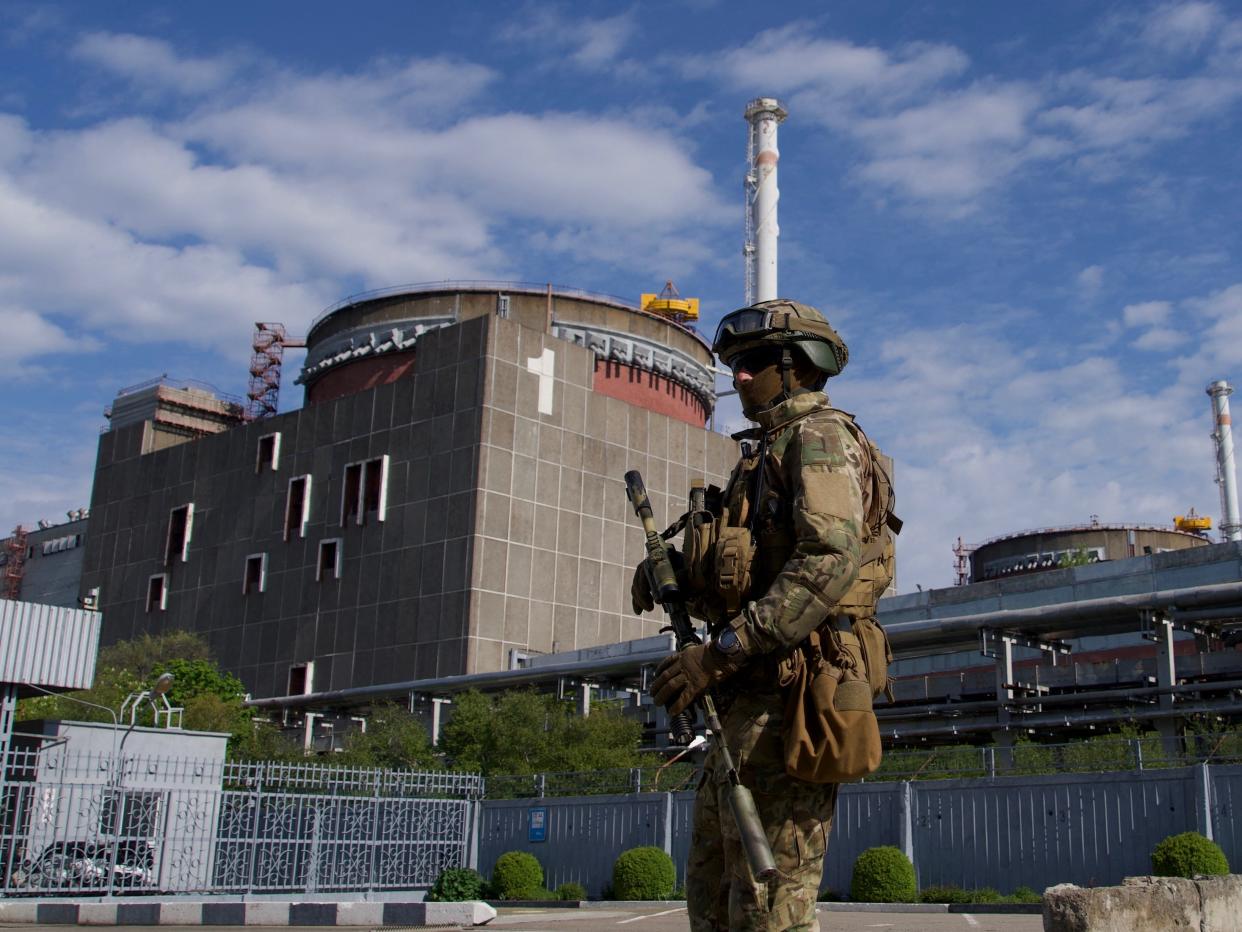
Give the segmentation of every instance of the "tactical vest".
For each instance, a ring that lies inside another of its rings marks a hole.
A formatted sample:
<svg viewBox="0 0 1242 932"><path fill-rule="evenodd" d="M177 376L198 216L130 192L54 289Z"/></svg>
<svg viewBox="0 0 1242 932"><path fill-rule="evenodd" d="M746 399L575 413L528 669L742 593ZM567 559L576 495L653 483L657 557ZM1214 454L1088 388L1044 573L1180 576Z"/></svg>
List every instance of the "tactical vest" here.
<svg viewBox="0 0 1242 932"><path fill-rule="evenodd" d="M684 526L683 549L686 587L694 613L716 625L728 622L746 602L762 598L796 549L791 499L785 486L780 463L803 417L766 434L754 432L761 441L759 448L744 453L723 493L714 487L703 492L697 505L692 491L690 511L665 533L667 537ZM884 456L846 412L835 411L860 446L864 457L864 480L870 484L862 541L860 568L856 580L838 603L838 613L857 618L874 617L876 603L891 584L894 571L894 536L902 525L893 512L894 494Z"/></svg>

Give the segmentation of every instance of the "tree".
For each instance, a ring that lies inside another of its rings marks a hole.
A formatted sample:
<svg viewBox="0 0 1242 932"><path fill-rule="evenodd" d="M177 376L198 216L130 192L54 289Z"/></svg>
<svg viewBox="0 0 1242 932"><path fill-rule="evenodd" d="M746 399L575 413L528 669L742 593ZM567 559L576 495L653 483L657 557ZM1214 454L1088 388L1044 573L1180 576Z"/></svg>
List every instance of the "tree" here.
<svg viewBox="0 0 1242 932"><path fill-rule="evenodd" d="M171 705L184 708L183 725L189 729L230 733L230 748L251 738L253 712L243 705L246 693L243 683L233 675L223 672L211 658L208 646L200 636L185 631L175 631L155 636L148 634L129 641L118 642L100 649L94 681L90 688L60 696L45 696L24 700L19 706L18 717L26 719L40 718L84 721L113 722L109 709L117 713L129 695L152 687L162 673L171 672L175 678L167 696ZM141 725L153 724L148 710L140 708L135 721Z"/></svg>
<svg viewBox="0 0 1242 932"><path fill-rule="evenodd" d="M437 770L442 767L426 729L420 720L398 704L393 703L376 706L368 719L365 731L353 732L346 740L344 750L332 758L332 763L364 767L395 769Z"/></svg>
<svg viewBox="0 0 1242 932"><path fill-rule="evenodd" d="M591 770L640 766L641 758L638 750L641 728L638 722L625 718L618 707L597 702L588 717L576 716L568 703L530 690L516 690L490 697L473 690L460 694L454 700L452 717L442 730L440 746L453 769L478 771L486 775L521 775L549 771Z"/></svg>

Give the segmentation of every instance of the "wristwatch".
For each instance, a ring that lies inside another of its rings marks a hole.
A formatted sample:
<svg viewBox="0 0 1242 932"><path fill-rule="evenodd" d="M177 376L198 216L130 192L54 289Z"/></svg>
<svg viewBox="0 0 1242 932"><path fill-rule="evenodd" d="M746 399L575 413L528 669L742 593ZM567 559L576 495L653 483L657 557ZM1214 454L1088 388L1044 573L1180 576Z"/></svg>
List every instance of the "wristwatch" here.
<svg viewBox="0 0 1242 932"><path fill-rule="evenodd" d="M736 632L731 626L721 631L718 635L714 637L712 643L715 649L727 656L732 656L740 652L742 648L741 642Z"/></svg>

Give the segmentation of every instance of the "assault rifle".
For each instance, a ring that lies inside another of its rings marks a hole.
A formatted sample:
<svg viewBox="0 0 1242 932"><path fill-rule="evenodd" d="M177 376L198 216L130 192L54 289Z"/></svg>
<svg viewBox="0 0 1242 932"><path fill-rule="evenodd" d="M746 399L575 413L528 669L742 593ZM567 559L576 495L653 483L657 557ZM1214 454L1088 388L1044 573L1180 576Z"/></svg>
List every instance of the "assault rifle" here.
<svg viewBox="0 0 1242 932"><path fill-rule="evenodd" d="M664 608L669 616L678 651L702 643L689 616L666 542L657 529L649 499L640 472L632 470L624 474L627 495L645 531L647 556L644 565L654 600ZM767 881L778 874L771 848L764 832L751 791L741 783L738 772L727 746L712 692L708 689L698 701L702 708L707 728L726 768L729 782L728 802L738 828L751 871L758 881ZM675 742L684 746L693 740L693 714L687 709L670 721L670 731Z"/></svg>

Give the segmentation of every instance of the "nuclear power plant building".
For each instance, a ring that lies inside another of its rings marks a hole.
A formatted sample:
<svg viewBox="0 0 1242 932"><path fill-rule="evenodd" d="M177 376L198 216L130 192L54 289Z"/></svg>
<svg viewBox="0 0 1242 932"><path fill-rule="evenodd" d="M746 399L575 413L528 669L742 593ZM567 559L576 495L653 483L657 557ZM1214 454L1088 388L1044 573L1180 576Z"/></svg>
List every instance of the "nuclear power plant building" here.
<svg viewBox="0 0 1242 932"><path fill-rule="evenodd" d="M659 517L680 515L691 478L722 484L738 454L734 441L705 428L715 403L713 363L708 343L682 324L611 298L549 287L442 284L358 297L324 313L307 333L303 408L247 421L240 404L165 380L121 393L112 407L110 427L100 438L81 588L104 614L103 644L177 628L202 633L225 668L237 674L257 699L509 668L528 655L572 650L658 634L658 616L634 617L628 610L631 574L642 553L643 536L626 499L622 477L628 468L642 471Z"/></svg>

